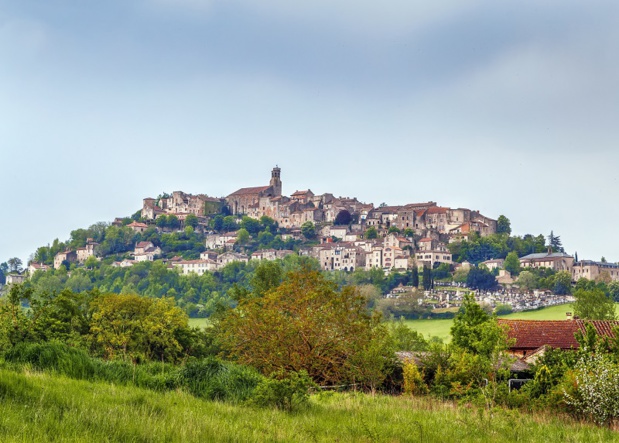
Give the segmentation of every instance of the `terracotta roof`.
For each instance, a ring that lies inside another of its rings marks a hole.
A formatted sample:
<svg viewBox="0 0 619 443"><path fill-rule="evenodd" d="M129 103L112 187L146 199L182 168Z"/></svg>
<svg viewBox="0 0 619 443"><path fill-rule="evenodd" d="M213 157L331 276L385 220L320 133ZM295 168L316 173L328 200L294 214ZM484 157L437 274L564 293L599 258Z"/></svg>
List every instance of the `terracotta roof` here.
<svg viewBox="0 0 619 443"><path fill-rule="evenodd" d="M293 196L297 196L297 195L299 196L304 195L311 191L308 189L309 190L297 191L296 192L291 195Z"/></svg>
<svg viewBox="0 0 619 443"><path fill-rule="evenodd" d="M546 345L556 348L567 349L580 347L574 335L577 331L586 332L586 323L591 323L595 328L599 335L614 338L613 328L619 327L619 321L610 321L596 320L592 321L582 320L514 320L498 319L499 324L509 326L508 337L517 340L511 349L529 349L534 350Z"/></svg>
<svg viewBox="0 0 619 443"><path fill-rule="evenodd" d="M238 190L231 194L230 195L230 196L237 195L244 195L259 194L259 193L264 191L270 187L268 186L261 186L257 187L252 187L242 188Z"/></svg>
<svg viewBox="0 0 619 443"><path fill-rule="evenodd" d="M418 241L418 243L425 242L431 242L432 240L431 238L425 237L427 238L423 238Z"/></svg>
<svg viewBox="0 0 619 443"><path fill-rule="evenodd" d="M136 248L146 248L152 246L152 243L148 241L142 241L136 244Z"/></svg>
<svg viewBox="0 0 619 443"><path fill-rule="evenodd" d="M433 207L430 207L425 211L429 214L443 214L447 213L448 209L448 208L441 207L435 206L431 206Z"/></svg>
<svg viewBox="0 0 619 443"><path fill-rule="evenodd" d="M142 227L147 228L148 226L147 224L139 222L135 222L135 221L127 225L129 227Z"/></svg>

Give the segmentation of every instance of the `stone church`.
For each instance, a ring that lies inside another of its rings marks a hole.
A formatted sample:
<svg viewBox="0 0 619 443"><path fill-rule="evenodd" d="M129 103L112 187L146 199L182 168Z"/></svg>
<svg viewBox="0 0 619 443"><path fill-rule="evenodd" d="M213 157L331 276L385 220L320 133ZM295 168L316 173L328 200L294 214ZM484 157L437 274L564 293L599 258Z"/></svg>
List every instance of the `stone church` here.
<svg viewBox="0 0 619 443"><path fill-rule="evenodd" d="M258 205L261 198L267 197L271 198L280 197L282 192L282 185L280 176L281 172L280 168L276 166L272 171L271 176L270 184L265 186L242 188L227 196L226 201L233 215L250 213L250 208L255 207Z"/></svg>

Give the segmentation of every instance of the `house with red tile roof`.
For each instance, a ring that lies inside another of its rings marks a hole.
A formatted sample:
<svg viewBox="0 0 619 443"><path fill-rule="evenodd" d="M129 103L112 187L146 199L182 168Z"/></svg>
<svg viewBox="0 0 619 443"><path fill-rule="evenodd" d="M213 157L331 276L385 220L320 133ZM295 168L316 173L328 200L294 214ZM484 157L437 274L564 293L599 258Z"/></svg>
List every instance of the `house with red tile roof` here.
<svg viewBox="0 0 619 443"><path fill-rule="evenodd" d="M516 320L498 319L498 325L506 327L508 338L515 341L508 350L512 355L522 358L527 357L545 347L551 347L565 350L576 349L580 346L575 337L576 332L585 333L587 324L591 324L595 329L599 337L615 338L615 328L619 328L619 321L603 320L583 320L579 319L569 320Z"/></svg>

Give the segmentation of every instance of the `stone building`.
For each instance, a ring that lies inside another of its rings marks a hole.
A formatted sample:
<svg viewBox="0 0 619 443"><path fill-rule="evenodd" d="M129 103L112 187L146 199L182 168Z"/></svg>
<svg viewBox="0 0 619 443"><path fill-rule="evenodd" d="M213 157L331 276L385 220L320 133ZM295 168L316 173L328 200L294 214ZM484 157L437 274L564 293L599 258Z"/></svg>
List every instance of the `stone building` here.
<svg viewBox="0 0 619 443"><path fill-rule="evenodd" d="M276 197L280 197L282 192L281 169L277 166L272 170L270 184L265 186L242 188L227 196L226 201L232 214L237 215L242 214L246 214L250 211L251 207L258 205L261 198L267 197L271 198Z"/></svg>

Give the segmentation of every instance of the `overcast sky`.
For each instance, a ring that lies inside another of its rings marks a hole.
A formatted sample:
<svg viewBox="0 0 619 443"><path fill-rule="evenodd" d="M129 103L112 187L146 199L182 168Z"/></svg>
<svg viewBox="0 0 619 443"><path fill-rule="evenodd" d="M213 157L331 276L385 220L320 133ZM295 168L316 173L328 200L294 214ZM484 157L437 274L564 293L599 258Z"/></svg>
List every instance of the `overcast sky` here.
<svg viewBox="0 0 619 443"><path fill-rule="evenodd" d="M619 3L615 1L427 1L395 0L390 2L329 0L109 0L93 3L80 0L0 0L0 183L3 193L0 215L0 262L17 255L25 262L37 247L68 238L71 230L138 211L143 198L177 190L223 197L240 187L266 185L276 163L282 168L283 192L288 195L299 189L357 197L364 202L400 204L433 200L442 205L476 209L493 218L506 214L516 234L559 234L567 251L585 259L619 261L618 210L619 122Z"/></svg>

